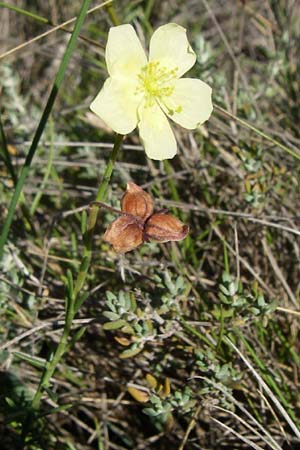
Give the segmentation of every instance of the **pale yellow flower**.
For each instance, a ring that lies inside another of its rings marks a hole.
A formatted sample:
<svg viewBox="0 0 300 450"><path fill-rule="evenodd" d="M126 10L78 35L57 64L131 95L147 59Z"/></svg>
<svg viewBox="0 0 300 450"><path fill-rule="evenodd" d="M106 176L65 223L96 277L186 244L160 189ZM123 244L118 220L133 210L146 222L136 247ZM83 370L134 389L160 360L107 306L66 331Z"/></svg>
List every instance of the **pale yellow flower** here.
<svg viewBox="0 0 300 450"><path fill-rule="evenodd" d="M179 78L185 73L196 63L196 56L187 39L186 30L173 22L159 27L153 34L151 39L148 59L133 27L128 24L112 27L109 32L106 50L106 61L109 77L105 82L101 90L90 106L92 111L104 120L106 124L119 134L128 134L138 126L140 137L145 147L146 153L149 158L160 160L174 157L177 151L177 145L168 117L186 129L195 129L209 118L212 111L211 88L204 82L198 79Z"/></svg>

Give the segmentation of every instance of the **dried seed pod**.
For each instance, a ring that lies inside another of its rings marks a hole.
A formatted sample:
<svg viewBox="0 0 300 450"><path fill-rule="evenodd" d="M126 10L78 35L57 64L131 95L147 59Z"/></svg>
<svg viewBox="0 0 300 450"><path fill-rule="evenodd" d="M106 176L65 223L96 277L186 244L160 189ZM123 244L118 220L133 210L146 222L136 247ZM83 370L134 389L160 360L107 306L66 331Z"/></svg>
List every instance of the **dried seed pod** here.
<svg viewBox="0 0 300 450"><path fill-rule="evenodd" d="M189 227L183 223L175 217L169 214L163 212L153 214L147 221L145 225L144 232L144 239L158 241L158 242L179 241L185 238L189 231Z"/></svg>
<svg viewBox="0 0 300 450"><path fill-rule="evenodd" d="M175 217L171 215L165 210L153 214L154 204L150 195L133 182L127 183L127 189L121 200L121 216L112 223L104 234L104 240L112 244L115 251L119 253L125 253L134 249L146 241L168 242L169 241L179 241L185 238L189 231L189 227Z"/></svg>
<svg viewBox="0 0 300 450"><path fill-rule="evenodd" d="M122 212L141 218L144 222L153 212L154 204L152 199L150 195L136 184L132 182L128 182L126 191L122 198L121 202L121 206Z"/></svg>
<svg viewBox="0 0 300 450"><path fill-rule="evenodd" d="M132 216L125 215L113 221L107 230L104 235L104 240L108 242L113 245L114 250L119 253L125 253L134 249L143 243L143 223L139 221Z"/></svg>

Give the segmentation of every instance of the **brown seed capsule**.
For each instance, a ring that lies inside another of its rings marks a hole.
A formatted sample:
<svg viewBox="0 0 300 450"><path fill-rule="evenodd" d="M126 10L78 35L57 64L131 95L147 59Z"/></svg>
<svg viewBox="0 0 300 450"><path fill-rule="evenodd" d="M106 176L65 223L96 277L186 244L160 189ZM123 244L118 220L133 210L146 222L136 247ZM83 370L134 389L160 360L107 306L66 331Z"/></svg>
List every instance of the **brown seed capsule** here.
<svg viewBox="0 0 300 450"><path fill-rule="evenodd" d="M127 189L121 200L121 216L112 223L104 234L104 240L113 245L114 250L120 253L125 253L134 249L146 241L168 242L169 241L179 241L185 238L189 231L189 227L173 216L164 211L153 213L154 204L151 196L133 182L127 183Z"/></svg>
<svg viewBox="0 0 300 450"><path fill-rule="evenodd" d="M156 213L152 215L146 222L144 230L144 239L152 240L160 242L177 241L184 239L187 235L189 231L189 227L183 223L175 217L169 214L162 212L164 213Z"/></svg>
<svg viewBox="0 0 300 450"><path fill-rule="evenodd" d="M143 243L143 223L138 221L132 216L125 215L120 217L113 222L111 224L107 230L104 235L104 240L108 242L113 245L114 250L119 253L125 253L134 249Z"/></svg>
<svg viewBox="0 0 300 450"><path fill-rule="evenodd" d="M152 199L150 195L136 184L132 182L128 182L126 191L122 198L121 202L121 206L122 212L138 217L145 221L153 212L154 204Z"/></svg>

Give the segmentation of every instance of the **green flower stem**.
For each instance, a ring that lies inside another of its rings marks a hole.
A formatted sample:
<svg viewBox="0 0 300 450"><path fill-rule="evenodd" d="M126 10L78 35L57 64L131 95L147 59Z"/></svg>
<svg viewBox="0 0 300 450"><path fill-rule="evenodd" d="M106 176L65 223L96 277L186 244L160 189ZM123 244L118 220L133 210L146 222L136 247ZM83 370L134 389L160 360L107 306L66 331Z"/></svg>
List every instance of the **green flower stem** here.
<svg viewBox="0 0 300 450"><path fill-rule="evenodd" d="M99 209L99 206L93 205L90 209L86 232L84 238L84 252L82 261L76 283L74 289L74 297L77 298L80 291L85 281L90 261L91 260L92 244L93 235ZM102 182L99 187L96 197L96 202L102 202L106 199L107 188L110 180L114 165L120 149L123 139L124 135L116 135L116 138L113 150L105 171Z"/></svg>
<svg viewBox="0 0 300 450"><path fill-rule="evenodd" d="M68 64L75 48L75 44L88 9L88 8L92 0L83 0L82 6L77 19L71 36L59 68L51 91L49 97L38 126L24 164L21 170L11 202L9 206L8 212L2 231L0 238L0 261L2 258L4 248L13 218L16 207L26 179L29 172L32 161L35 154L41 137L43 133L60 87L64 78Z"/></svg>
<svg viewBox="0 0 300 450"><path fill-rule="evenodd" d="M45 370L33 399L32 404L32 408L38 410L40 406L40 404L44 389L48 387L51 378L55 370L67 347L68 343L68 337L70 333L72 324L72 320L73 318L71 313L71 309L70 307L68 316L66 319L63 334L55 352L52 359L48 362Z"/></svg>
<svg viewBox="0 0 300 450"><path fill-rule="evenodd" d="M73 320L82 302L81 300L80 293L86 279L91 260L93 235L99 209L99 206L93 205L90 209L87 227L84 237L84 248L82 261L72 295L67 301L66 314L66 318L63 333L60 341L52 358L47 364L32 402L33 409L39 409L44 389L47 388L59 362L70 345L68 341L71 330ZM110 181L116 159L119 153L124 135L116 135L115 143L101 183L96 196L96 201L103 202L106 197L108 185Z"/></svg>

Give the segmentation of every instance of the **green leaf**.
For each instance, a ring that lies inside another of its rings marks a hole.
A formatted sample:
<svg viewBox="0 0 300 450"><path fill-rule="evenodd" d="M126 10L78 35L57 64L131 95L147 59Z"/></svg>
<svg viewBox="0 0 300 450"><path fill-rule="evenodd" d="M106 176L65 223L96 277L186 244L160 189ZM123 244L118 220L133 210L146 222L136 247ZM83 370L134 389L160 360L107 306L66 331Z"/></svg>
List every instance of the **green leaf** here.
<svg viewBox="0 0 300 450"><path fill-rule="evenodd" d="M122 359L124 359L132 357L136 355L142 351L142 348L133 348L125 350L118 356Z"/></svg>
<svg viewBox="0 0 300 450"><path fill-rule="evenodd" d="M135 331L131 325L127 324L123 327L122 328L122 332L127 334L134 335L135 333Z"/></svg>
<svg viewBox="0 0 300 450"><path fill-rule="evenodd" d="M122 308L126 309L126 297L123 291L120 291L119 294L119 304Z"/></svg>
<svg viewBox="0 0 300 450"><path fill-rule="evenodd" d="M110 311L104 311L102 315L110 320L115 321L120 319L120 314Z"/></svg>
<svg viewBox="0 0 300 450"><path fill-rule="evenodd" d="M72 403L68 403L55 408L50 409L50 410L45 412L38 415L38 417L44 417L53 414L63 411L65 411L73 407L75 405ZM51 398L50 394L49 397ZM53 392L52 393L53 395Z"/></svg>
<svg viewBox="0 0 300 450"><path fill-rule="evenodd" d="M140 324L136 322L135 324L134 322L134 327L135 331L139 334L142 334L143 330L142 324L141 326Z"/></svg>
<svg viewBox="0 0 300 450"><path fill-rule="evenodd" d="M229 273L227 272L223 272L222 277L222 279L223 283L227 283L231 282L231 277Z"/></svg>
<svg viewBox="0 0 300 450"><path fill-rule="evenodd" d="M131 305L130 310L133 312L135 312L137 308L137 304L136 299L134 293L131 292L130 295L130 299Z"/></svg>
<svg viewBox="0 0 300 450"><path fill-rule="evenodd" d="M143 333L144 335L148 335L152 334L153 330L153 324L151 320L145 320L143 324Z"/></svg>
<svg viewBox="0 0 300 450"><path fill-rule="evenodd" d="M216 309L212 310L212 315L218 320L220 320L222 318L228 318L233 317L234 313L234 309L232 308L228 309L230 310L223 311L219 309Z"/></svg>
<svg viewBox="0 0 300 450"><path fill-rule="evenodd" d="M184 288L184 281L183 277L179 276L176 281L175 287L177 292L182 289Z"/></svg>
<svg viewBox="0 0 300 450"><path fill-rule="evenodd" d="M261 294L260 294L257 299L258 306L262 308L265 307L266 303L263 295Z"/></svg>
<svg viewBox="0 0 300 450"><path fill-rule="evenodd" d="M109 308L112 311L116 313L117 311L117 309L114 303L112 302L114 301L108 300L107 300L106 304Z"/></svg>
<svg viewBox="0 0 300 450"><path fill-rule="evenodd" d="M159 412L158 412L151 408L143 408L143 412L147 415L151 417L155 417L159 415Z"/></svg>
<svg viewBox="0 0 300 450"><path fill-rule="evenodd" d="M75 342L76 342L81 339L81 338L85 332L87 328L88 327L82 327L77 330L76 331L73 336L71 342L69 346L71 348Z"/></svg>
<svg viewBox="0 0 300 450"><path fill-rule="evenodd" d="M108 300L112 302L116 300L116 295L110 291L106 291L106 295L107 299Z"/></svg>
<svg viewBox="0 0 300 450"><path fill-rule="evenodd" d="M11 406L9 407L14 408L16 405L13 399L9 398L10 397L5 397L5 401L7 402L8 406Z"/></svg>
<svg viewBox="0 0 300 450"><path fill-rule="evenodd" d="M120 328L126 325L126 321L122 319L118 319L120 320L117 320L110 322L104 324L103 327L104 330L115 330Z"/></svg>
<svg viewBox="0 0 300 450"><path fill-rule="evenodd" d="M73 277L72 273L70 269L67 269L67 284L68 294L68 298L71 299L73 298L74 286Z"/></svg>
<svg viewBox="0 0 300 450"><path fill-rule="evenodd" d="M86 232L87 228L87 213L85 209L83 212L82 210L81 221L81 233L83 236Z"/></svg>
<svg viewBox="0 0 300 450"><path fill-rule="evenodd" d="M89 292L83 292L83 293L79 295L77 299L74 307L75 311L75 313L77 313L81 307L84 302L85 302L89 295Z"/></svg>
<svg viewBox="0 0 300 450"><path fill-rule="evenodd" d="M44 389L47 393L50 399L56 403L58 399L58 395L50 388L48 387L44 387Z"/></svg>
<svg viewBox="0 0 300 450"><path fill-rule="evenodd" d="M132 305L131 301L131 297L129 293L126 293L125 298L125 305L126 311L130 311L131 309L131 305Z"/></svg>
<svg viewBox="0 0 300 450"><path fill-rule="evenodd" d="M14 353L13 351L14 356L15 356L19 359L26 362L32 366L38 368L43 369L46 367L47 361L41 358L38 358L27 354L22 352L15 351Z"/></svg>
<svg viewBox="0 0 300 450"><path fill-rule="evenodd" d="M221 284L219 287L220 291L226 296L229 296L230 294L229 290L223 285Z"/></svg>

